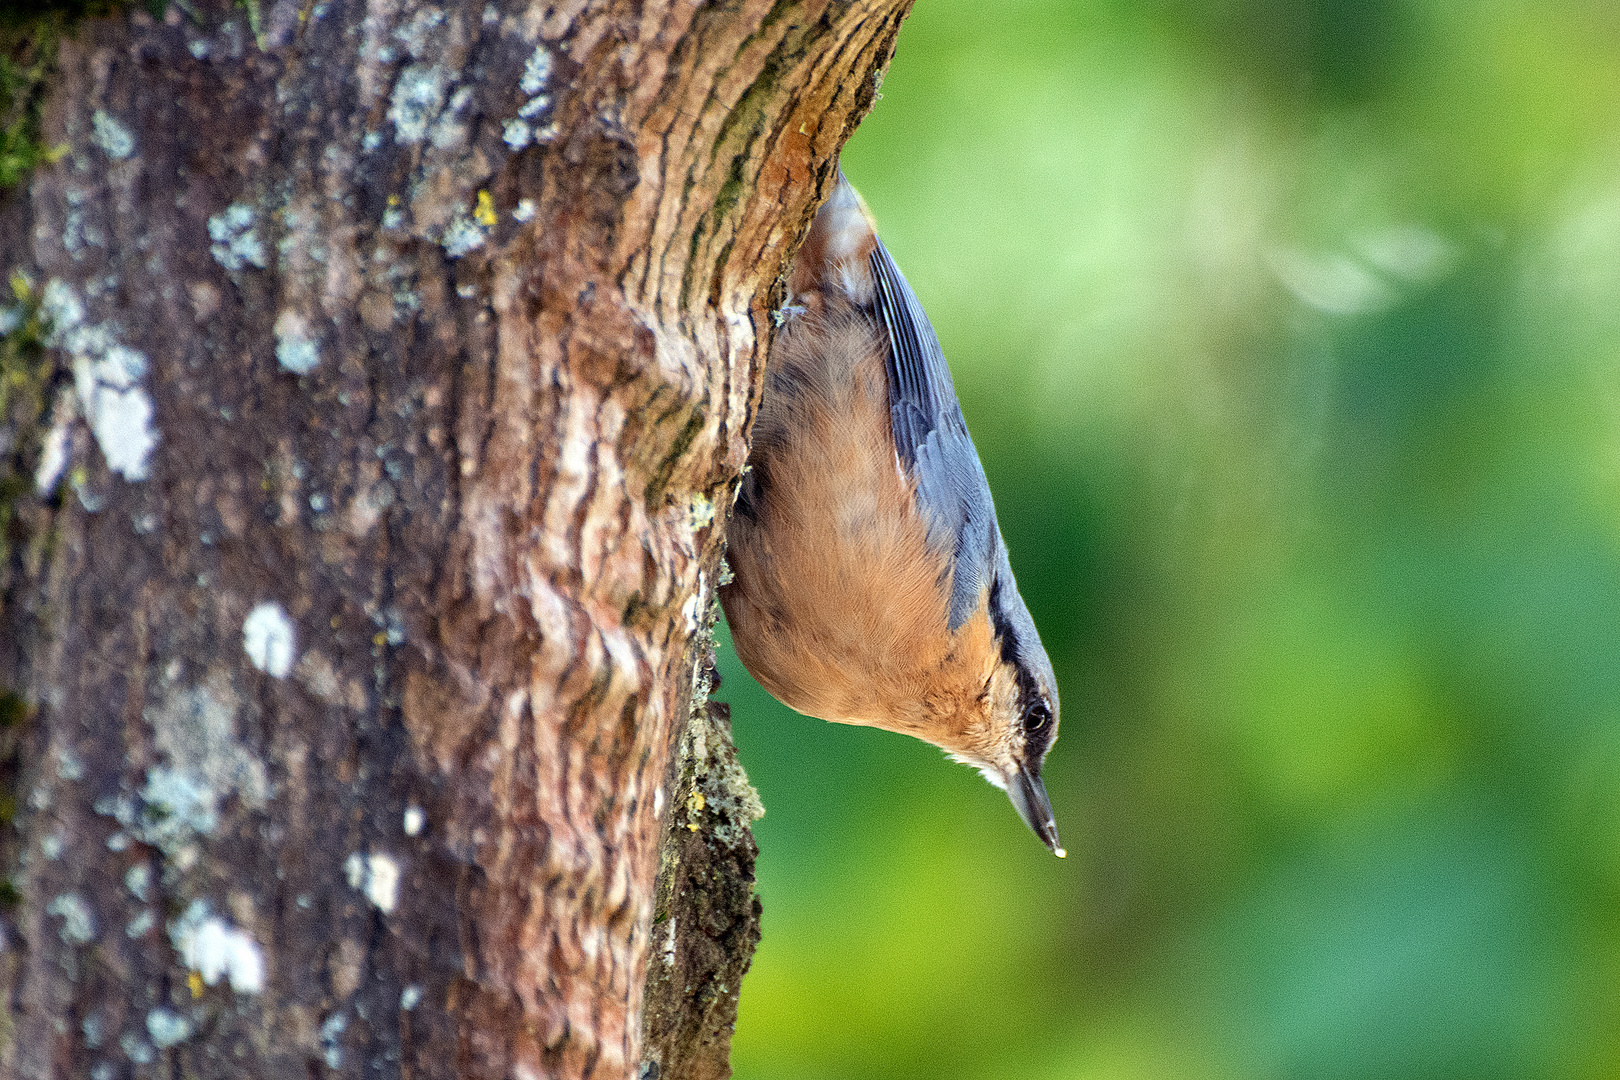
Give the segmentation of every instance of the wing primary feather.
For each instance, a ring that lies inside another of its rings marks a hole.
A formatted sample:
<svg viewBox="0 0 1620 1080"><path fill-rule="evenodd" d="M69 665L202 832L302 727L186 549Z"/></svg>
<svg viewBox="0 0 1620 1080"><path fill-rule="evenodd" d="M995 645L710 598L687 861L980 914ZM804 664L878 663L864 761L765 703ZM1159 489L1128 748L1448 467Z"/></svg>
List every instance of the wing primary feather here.
<svg viewBox="0 0 1620 1080"><path fill-rule="evenodd" d="M898 462L915 480L917 502L929 525L930 541L951 558L950 627L955 630L972 615L993 575L999 536L988 483L967 429L941 347L921 304L880 240L870 256L875 286L874 303L888 337L887 368L892 430Z"/></svg>
<svg viewBox="0 0 1620 1080"><path fill-rule="evenodd" d="M954 388L935 333L912 289L903 277L885 246L879 240L871 255L878 309L890 340L889 371L892 421L896 430L896 443L903 465L914 466L916 451L932 430L945 420L945 402L955 402Z"/></svg>

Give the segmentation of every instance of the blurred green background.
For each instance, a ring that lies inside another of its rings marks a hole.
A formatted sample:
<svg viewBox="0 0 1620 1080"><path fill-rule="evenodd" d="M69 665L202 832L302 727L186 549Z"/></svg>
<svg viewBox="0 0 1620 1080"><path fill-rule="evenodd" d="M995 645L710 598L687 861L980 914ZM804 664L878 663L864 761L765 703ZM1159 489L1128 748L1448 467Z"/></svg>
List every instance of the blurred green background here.
<svg viewBox="0 0 1620 1080"><path fill-rule="evenodd" d="M765 936L744 987L733 1061L740 1080L1059 1080L1620 1078L1620 6L1609 0L919 0L878 103L843 157L940 334L995 494L1016 573L1060 676L1063 730L1046 770L1069 860L1052 859L997 790L920 742L790 714L756 687L727 649L722 664L743 760L769 811L757 827Z"/></svg>

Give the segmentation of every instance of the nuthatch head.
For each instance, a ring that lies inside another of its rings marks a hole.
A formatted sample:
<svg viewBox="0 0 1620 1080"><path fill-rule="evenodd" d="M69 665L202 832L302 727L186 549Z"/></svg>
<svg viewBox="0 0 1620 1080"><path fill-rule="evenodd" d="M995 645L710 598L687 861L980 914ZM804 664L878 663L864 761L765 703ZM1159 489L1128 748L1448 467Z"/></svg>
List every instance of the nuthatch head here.
<svg viewBox="0 0 1620 1080"><path fill-rule="evenodd" d="M904 733L936 745L1007 792L1023 820L1056 855L1064 856L1040 770L1059 726L1054 672L1015 583L983 468L969 435L937 337L912 290L881 243L864 203L840 173L836 189L819 212L796 259L783 321L769 355L764 394L754 426L752 451L726 538L734 580L720 592L739 656L752 674L777 700L806 715Z"/></svg>

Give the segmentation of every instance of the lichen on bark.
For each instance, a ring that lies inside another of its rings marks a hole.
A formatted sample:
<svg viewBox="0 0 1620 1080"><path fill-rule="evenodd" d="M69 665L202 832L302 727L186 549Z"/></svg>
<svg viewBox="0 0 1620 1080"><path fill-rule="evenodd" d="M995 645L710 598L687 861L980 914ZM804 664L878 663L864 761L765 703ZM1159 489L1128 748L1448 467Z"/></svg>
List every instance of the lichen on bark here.
<svg viewBox="0 0 1620 1080"><path fill-rule="evenodd" d="M692 708L665 786L673 800L664 818L644 1008L641 1080L721 1080L730 1075L729 1054L742 982L760 938L761 905L755 890L754 864L758 853L750 827L765 812L739 761L731 736L728 705L708 700L719 679L713 656L713 630L719 606L712 596L702 632L692 641Z"/></svg>

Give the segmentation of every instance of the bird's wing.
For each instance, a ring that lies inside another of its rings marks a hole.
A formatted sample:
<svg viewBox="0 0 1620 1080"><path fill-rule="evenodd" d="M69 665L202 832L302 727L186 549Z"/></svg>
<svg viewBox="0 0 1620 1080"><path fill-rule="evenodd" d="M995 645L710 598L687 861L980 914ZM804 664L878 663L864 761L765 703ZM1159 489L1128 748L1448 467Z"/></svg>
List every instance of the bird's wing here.
<svg viewBox="0 0 1620 1080"><path fill-rule="evenodd" d="M969 435L940 344L918 300L880 240L871 255L877 309L889 339L887 367L892 432L900 464L915 479L918 503L928 524L930 544L951 554L950 629L955 630L976 611L982 591L994 575L999 537L992 498L983 468Z"/></svg>

